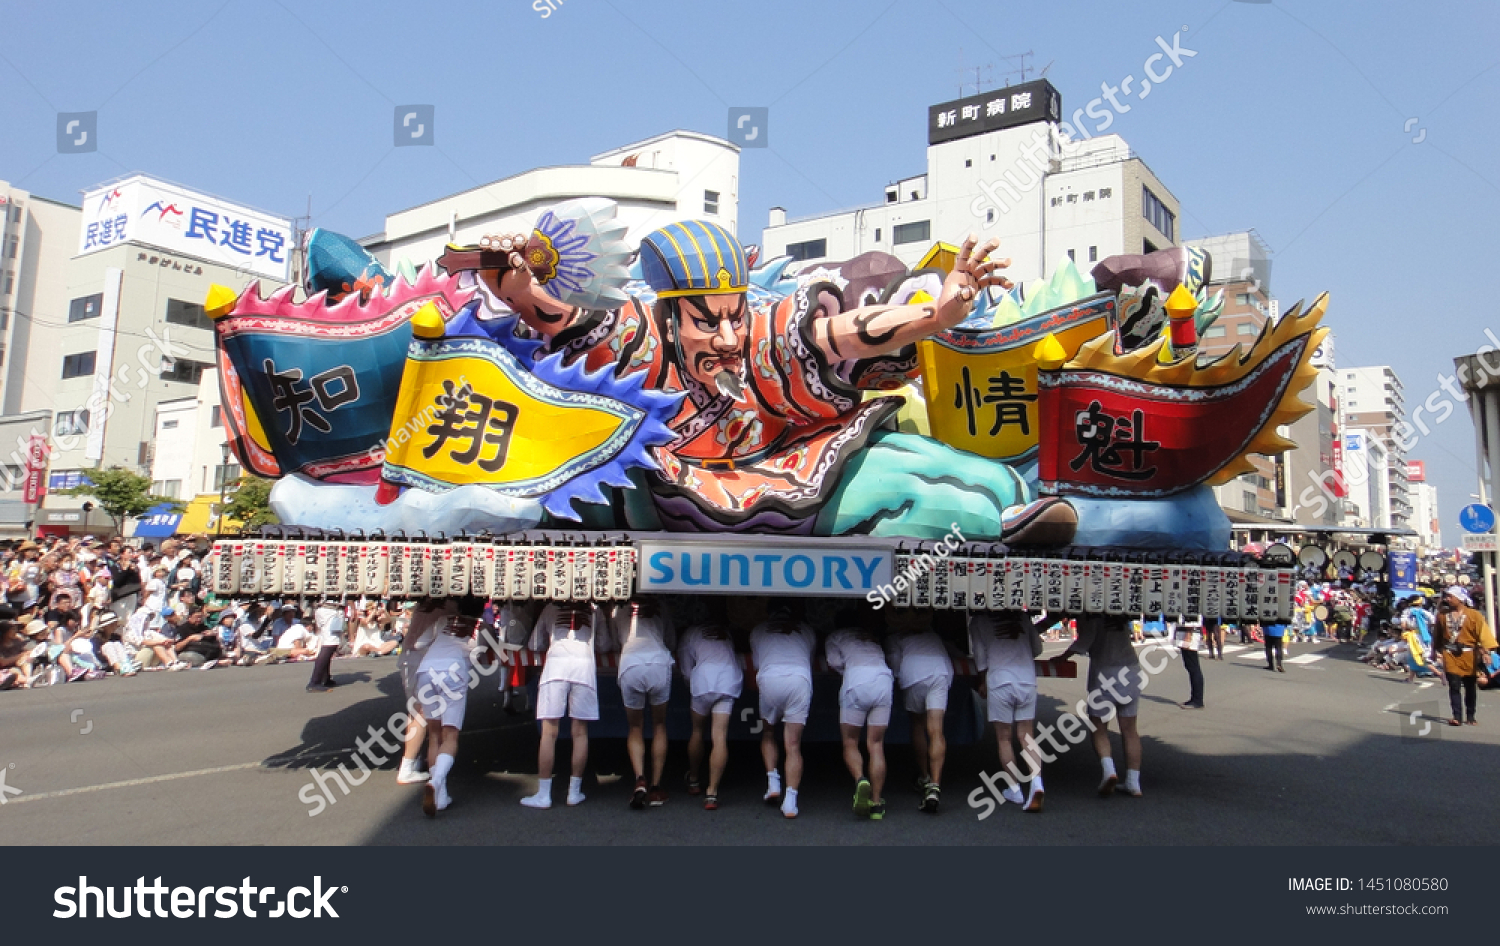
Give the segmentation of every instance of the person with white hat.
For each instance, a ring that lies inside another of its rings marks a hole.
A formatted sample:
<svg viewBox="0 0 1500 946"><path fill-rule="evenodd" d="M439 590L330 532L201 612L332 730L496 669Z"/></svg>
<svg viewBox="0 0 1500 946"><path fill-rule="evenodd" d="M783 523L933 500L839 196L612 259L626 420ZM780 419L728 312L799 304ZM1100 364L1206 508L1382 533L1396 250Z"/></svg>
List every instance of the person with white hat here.
<svg viewBox="0 0 1500 946"><path fill-rule="evenodd" d="M1496 638L1484 618L1474 607L1467 590L1458 585L1452 585L1443 592L1442 613L1435 627L1435 649L1441 653L1448 683L1452 715L1450 726L1476 725L1478 673L1485 664L1487 653L1496 647Z"/></svg>

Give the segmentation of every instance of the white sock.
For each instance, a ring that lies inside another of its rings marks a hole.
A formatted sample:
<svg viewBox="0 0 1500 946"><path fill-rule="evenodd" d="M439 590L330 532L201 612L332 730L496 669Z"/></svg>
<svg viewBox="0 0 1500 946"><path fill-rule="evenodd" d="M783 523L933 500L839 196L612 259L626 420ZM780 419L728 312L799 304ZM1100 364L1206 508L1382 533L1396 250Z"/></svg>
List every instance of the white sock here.
<svg viewBox="0 0 1500 946"><path fill-rule="evenodd" d="M774 769L767 773L768 783L767 796L780 793L781 789L781 783L779 771Z"/></svg>
<svg viewBox="0 0 1500 946"><path fill-rule="evenodd" d="M534 797L550 799L551 795L553 779L549 777L544 779L538 779L538 789Z"/></svg>
<svg viewBox="0 0 1500 946"><path fill-rule="evenodd" d="M454 764L454 755L443 753L438 755L437 759L432 768L431 773L432 780L436 783L440 785L444 784L447 776Z"/></svg>
<svg viewBox="0 0 1500 946"><path fill-rule="evenodd" d="M1117 773L1114 762L1112 758L1105 758L1101 760L1104 778L1115 777Z"/></svg>
<svg viewBox="0 0 1500 946"><path fill-rule="evenodd" d="M1128 789L1137 790L1140 788L1140 774L1139 770L1128 770L1125 779L1125 784Z"/></svg>
<svg viewBox="0 0 1500 946"><path fill-rule="evenodd" d="M1042 779L1039 775L1032 779L1030 789L1030 793L1045 792Z"/></svg>
<svg viewBox="0 0 1500 946"><path fill-rule="evenodd" d="M583 778L575 776L570 778L567 802L570 806L575 806L582 803L586 797L581 789Z"/></svg>
<svg viewBox="0 0 1500 946"><path fill-rule="evenodd" d="M1013 804L1020 805L1024 804L1024 798L1019 788L1011 785L1002 791L1002 795L1006 800Z"/></svg>
<svg viewBox="0 0 1500 946"><path fill-rule="evenodd" d="M797 803L798 789L787 789L780 809L785 813L797 814Z"/></svg>

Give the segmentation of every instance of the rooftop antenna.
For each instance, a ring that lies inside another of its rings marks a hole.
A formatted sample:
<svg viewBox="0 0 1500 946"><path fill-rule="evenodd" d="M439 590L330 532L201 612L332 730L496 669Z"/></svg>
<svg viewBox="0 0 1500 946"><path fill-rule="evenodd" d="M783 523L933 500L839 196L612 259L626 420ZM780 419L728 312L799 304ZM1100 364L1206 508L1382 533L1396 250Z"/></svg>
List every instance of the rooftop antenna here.
<svg viewBox="0 0 1500 946"><path fill-rule="evenodd" d="M963 50L960 46L959 53L960 67L956 70L960 77L959 94L960 99L965 96L965 89L972 85L976 95L983 91L983 85L988 84L993 86L994 82L993 73L993 63L987 63L970 67L963 65ZM972 82L965 81L971 74L973 78Z"/></svg>
<svg viewBox="0 0 1500 946"><path fill-rule="evenodd" d="M291 260L291 280L293 285L306 286L307 272L306 237L312 228L311 197L308 194L306 214L292 219L293 246Z"/></svg>
<svg viewBox="0 0 1500 946"><path fill-rule="evenodd" d="M1034 56L1033 52L1029 50L1021 53L1001 56L1008 63L1019 63L1018 68L1006 70L1002 75L1006 76L1019 75L1019 81L1023 83L1027 81L1030 73L1035 71L1027 62L1028 58ZM1011 84L1007 77L1006 86Z"/></svg>

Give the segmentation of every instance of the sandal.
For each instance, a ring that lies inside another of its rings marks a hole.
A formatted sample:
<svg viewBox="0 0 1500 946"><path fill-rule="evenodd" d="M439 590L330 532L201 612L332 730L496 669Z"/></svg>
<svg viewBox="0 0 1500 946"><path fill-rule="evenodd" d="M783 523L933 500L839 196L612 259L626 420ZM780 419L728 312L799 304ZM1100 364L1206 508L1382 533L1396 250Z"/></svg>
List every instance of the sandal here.
<svg viewBox="0 0 1500 946"><path fill-rule="evenodd" d="M705 796L704 809L710 811L717 810L719 806L718 794L714 793L710 793Z"/></svg>

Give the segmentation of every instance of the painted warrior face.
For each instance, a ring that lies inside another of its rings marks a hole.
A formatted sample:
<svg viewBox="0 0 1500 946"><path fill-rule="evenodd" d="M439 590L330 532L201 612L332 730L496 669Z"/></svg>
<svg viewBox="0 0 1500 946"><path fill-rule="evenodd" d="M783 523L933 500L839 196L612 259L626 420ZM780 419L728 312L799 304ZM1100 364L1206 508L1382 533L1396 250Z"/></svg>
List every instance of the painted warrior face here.
<svg viewBox="0 0 1500 946"><path fill-rule="evenodd" d="M681 368L710 390L715 389L717 376L726 371L737 380L742 377L748 313L745 294L716 294L703 296L689 296L668 300L669 323L676 334L682 361Z"/></svg>

